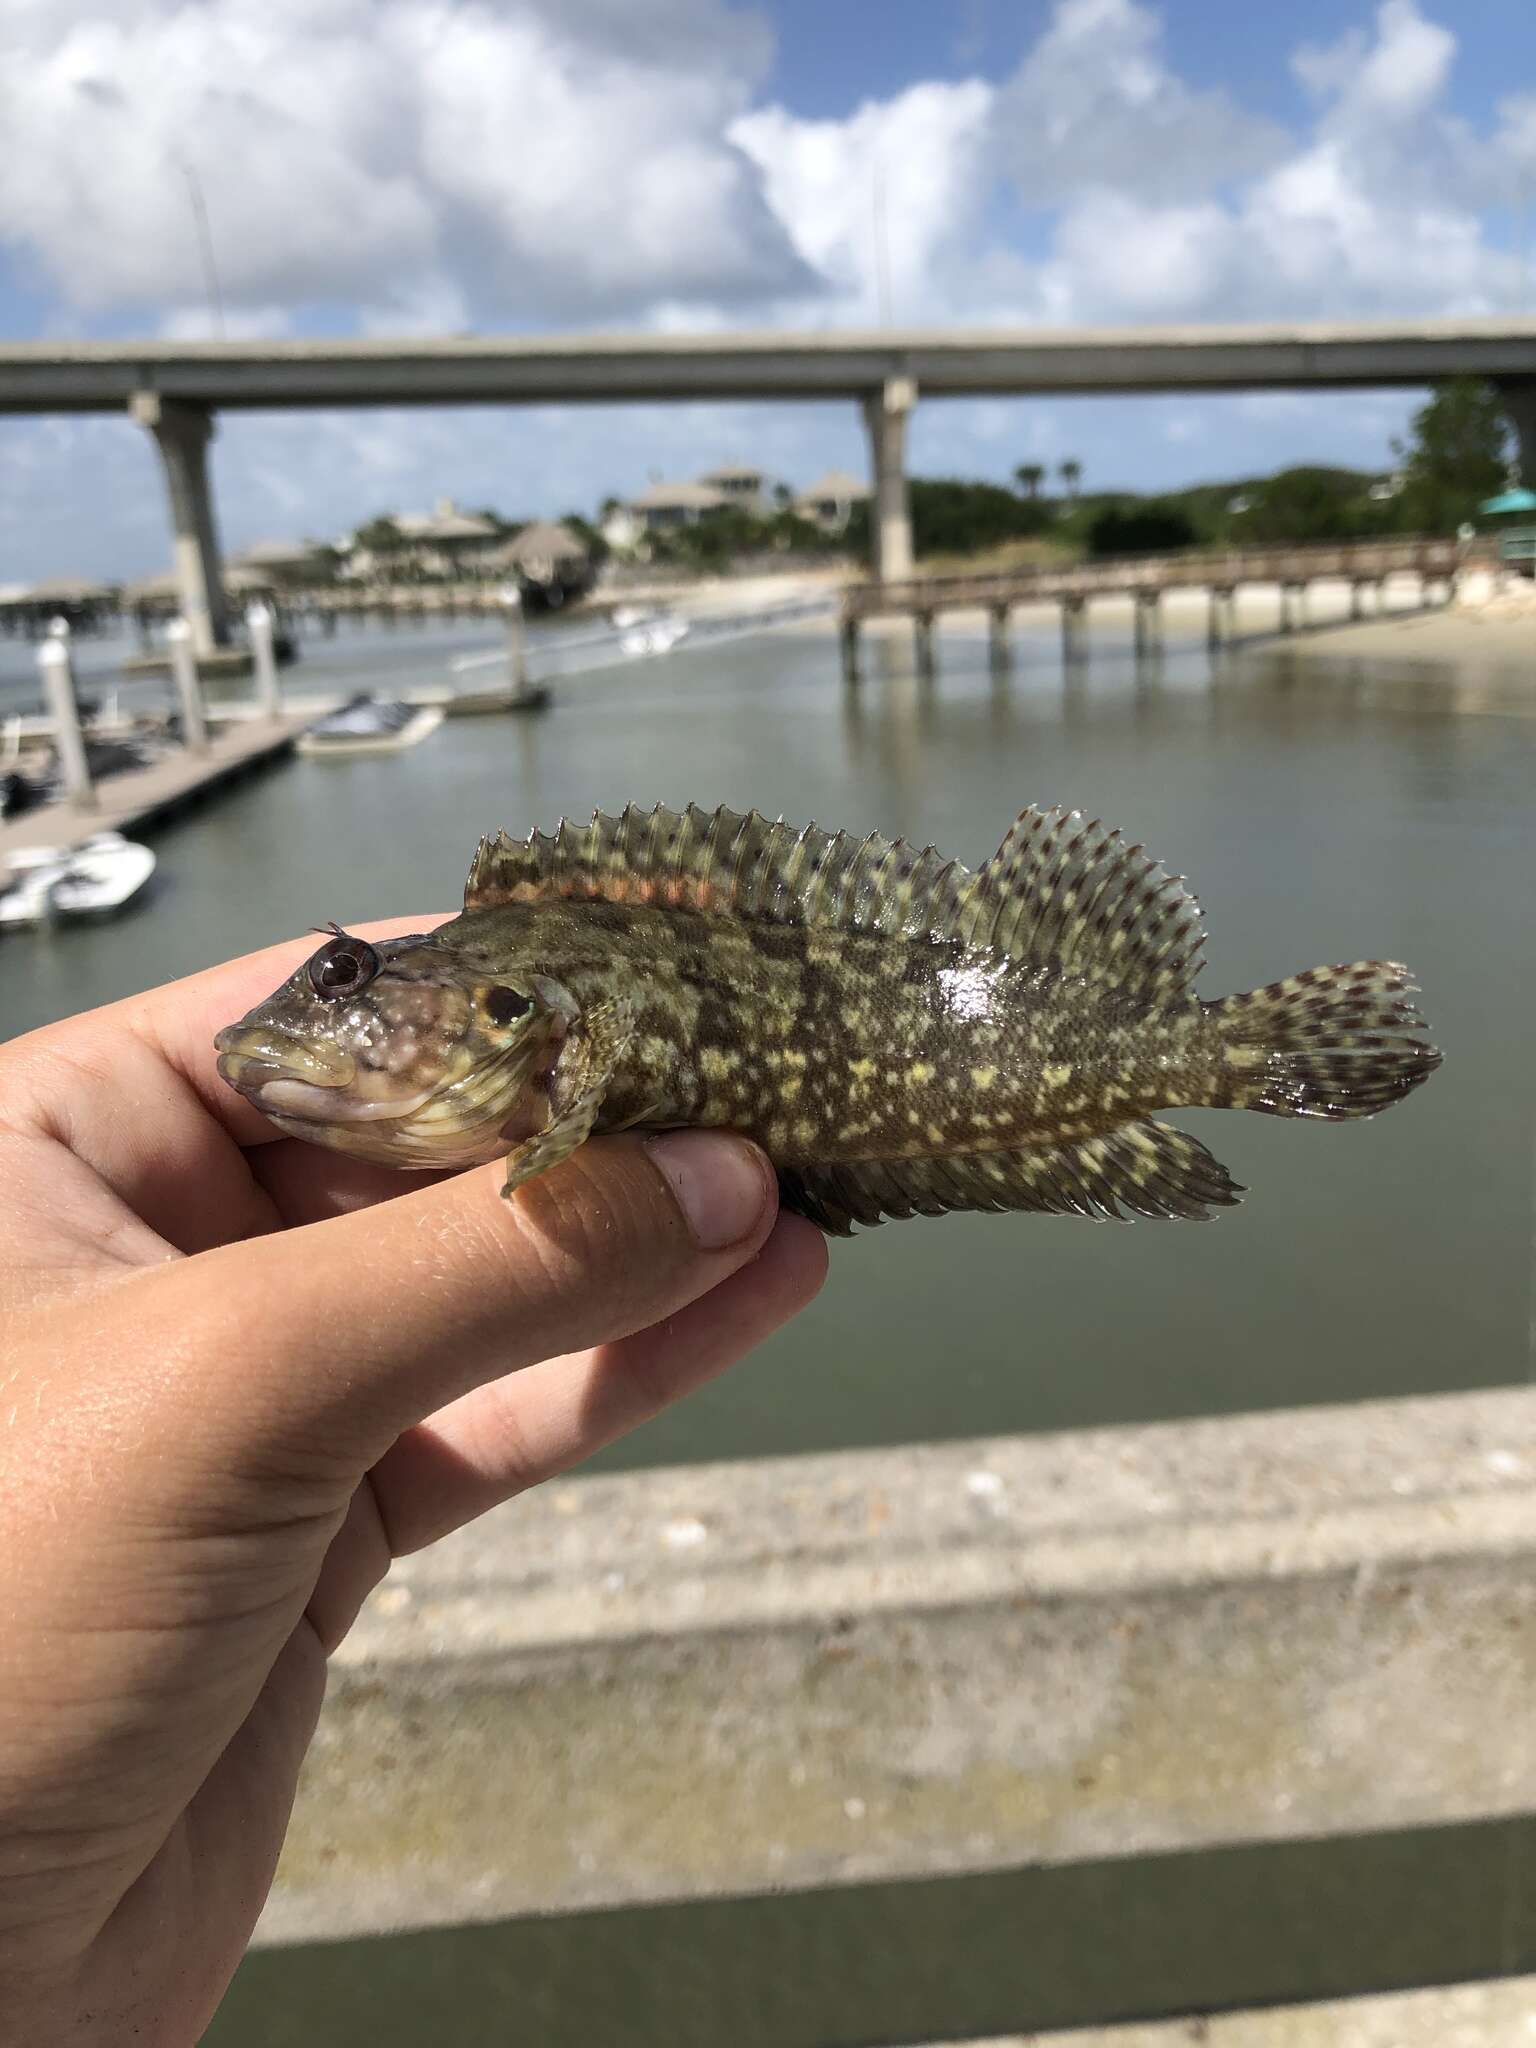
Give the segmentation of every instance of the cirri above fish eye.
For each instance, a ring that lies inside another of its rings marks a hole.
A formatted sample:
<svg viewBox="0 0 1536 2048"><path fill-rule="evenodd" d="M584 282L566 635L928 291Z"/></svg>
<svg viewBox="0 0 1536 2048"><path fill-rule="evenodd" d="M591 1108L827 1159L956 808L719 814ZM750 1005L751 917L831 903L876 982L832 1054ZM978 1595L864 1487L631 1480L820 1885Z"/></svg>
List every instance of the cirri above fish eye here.
<svg viewBox="0 0 1536 2048"><path fill-rule="evenodd" d="M379 955L367 942L339 931L336 937L312 956L308 964L308 977L314 992L328 999L337 999L357 994L375 978L380 968Z"/></svg>
<svg viewBox="0 0 1536 2048"><path fill-rule="evenodd" d="M965 1211L1203 1220L1239 1200L1239 1185L1196 1137L1160 1118L1161 1110L1218 1109L1336 1122L1367 1118L1411 1095L1439 1066L1401 963L1368 959L1314 967L1248 991L1208 997L1197 992L1204 919L1184 883L1097 819L1053 805L1020 813L993 855L974 870L927 848L725 810L632 809L517 840L503 833L480 843L459 917L424 934L367 945L339 930L309 965L310 996L303 973L218 1036L221 1074L288 1132L401 1168L460 1166L505 1156L505 1193L555 1166L594 1133L720 1125L752 1136L776 1166L781 1203L838 1234L888 1218Z"/></svg>

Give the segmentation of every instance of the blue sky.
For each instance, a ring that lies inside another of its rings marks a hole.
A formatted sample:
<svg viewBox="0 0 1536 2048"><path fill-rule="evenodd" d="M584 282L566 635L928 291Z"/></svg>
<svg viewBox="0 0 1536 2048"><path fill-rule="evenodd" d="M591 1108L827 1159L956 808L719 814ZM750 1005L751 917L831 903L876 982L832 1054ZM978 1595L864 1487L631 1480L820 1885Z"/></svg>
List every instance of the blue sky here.
<svg viewBox="0 0 1536 2048"><path fill-rule="evenodd" d="M1197 0L892 0L878 11L844 0L259 0L0 0L0 337L207 335L211 321L192 223L188 163L205 191L231 333L246 335L861 325L876 319L875 188L883 190L893 317L932 324L1113 325L1145 321L1536 311L1536 251L1522 272L1515 227L1523 178L1536 243L1536 9L1529 0L1303 0L1281 9ZM214 458L225 540L340 531L382 507L420 508L443 494L521 515L593 507L604 495L751 454L794 482L866 459L851 407L693 407L260 418L225 421ZM1018 461L1080 459L1092 484L1152 487L1314 459L1383 466L1408 406L1402 395L920 404L911 458L920 473L1006 476ZM0 583L69 570L130 574L164 565L168 546L158 480L141 435L124 421L0 421Z"/></svg>

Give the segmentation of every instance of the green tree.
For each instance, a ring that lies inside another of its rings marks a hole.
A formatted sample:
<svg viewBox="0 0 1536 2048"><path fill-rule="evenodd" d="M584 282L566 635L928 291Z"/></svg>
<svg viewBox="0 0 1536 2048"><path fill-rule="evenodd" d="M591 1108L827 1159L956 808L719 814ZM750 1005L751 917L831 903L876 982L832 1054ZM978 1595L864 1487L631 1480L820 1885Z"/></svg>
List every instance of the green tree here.
<svg viewBox="0 0 1536 2048"><path fill-rule="evenodd" d="M392 515L382 514L369 520L357 528L354 538L356 545L376 553L386 552L404 545L404 539Z"/></svg>
<svg viewBox="0 0 1536 2048"><path fill-rule="evenodd" d="M1082 472L1082 466L1079 460L1069 458L1061 461L1058 466L1059 474L1069 498L1075 499L1078 493Z"/></svg>
<svg viewBox="0 0 1536 2048"><path fill-rule="evenodd" d="M972 553L1014 539L1036 535L1050 524L1050 511L1044 504L1023 499L1001 485L955 479L913 479L909 486L914 551L918 555Z"/></svg>
<svg viewBox="0 0 1536 2048"><path fill-rule="evenodd" d="M1500 490L1508 473L1510 428L1496 390L1481 379L1461 378L1442 384L1411 420L1411 440L1393 445L1408 474L1401 502L1404 523L1424 532L1448 532L1474 515L1478 502Z"/></svg>
<svg viewBox="0 0 1536 2048"><path fill-rule="evenodd" d="M1105 506L1093 519L1088 531L1089 554L1095 557L1164 552L1193 546L1197 537L1193 522L1182 506L1166 500L1146 499Z"/></svg>
<svg viewBox="0 0 1536 2048"><path fill-rule="evenodd" d="M1231 515L1230 534L1234 540L1262 543L1322 541L1368 536L1391 530L1400 520L1395 500L1372 501L1367 478L1357 472L1317 465L1291 467L1248 487L1243 493L1243 507Z"/></svg>
<svg viewBox="0 0 1536 2048"><path fill-rule="evenodd" d="M1020 486L1031 500L1038 499L1041 485L1046 473L1044 465L1036 462L1018 465L1013 474Z"/></svg>

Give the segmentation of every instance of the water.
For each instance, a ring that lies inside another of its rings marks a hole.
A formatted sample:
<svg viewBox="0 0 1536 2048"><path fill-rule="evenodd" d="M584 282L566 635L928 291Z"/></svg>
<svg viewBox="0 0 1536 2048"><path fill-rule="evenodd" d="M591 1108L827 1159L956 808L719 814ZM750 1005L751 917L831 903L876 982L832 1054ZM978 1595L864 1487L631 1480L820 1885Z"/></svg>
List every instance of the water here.
<svg viewBox="0 0 1536 2048"><path fill-rule="evenodd" d="M1536 993L1536 720L1458 711L1471 686L1365 663L1338 670L1255 650L1212 666L1203 646L1172 642L1162 661L1137 668L1113 624L1097 622L1090 663L1065 678L1052 631L1019 632L1012 676L994 680L980 639L946 635L935 685L914 677L905 636L870 643L862 688L843 688L830 631L789 632L570 679L545 718L449 721L423 748L396 758L290 762L164 828L154 898L116 924L8 937L0 947L0 1036L12 1033L320 924L452 908L477 834L640 801L719 803L927 840L970 861L985 856L1023 802L1070 800L1119 825L1195 882L1213 929L1204 992L1242 988L1315 962L1377 954L1413 963L1447 1063L1425 1091L1376 1123L1335 1128L1205 1111L1187 1120L1252 1191L1244 1207L1203 1228L1000 1217L895 1224L836 1249L822 1300L747 1365L607 1456L608 1464L662 1463L1336 1401L1524 1379L1529 1363L1532 1146L1536 1091L1527 1042ZM495 625L360 632L312 643L296 677L307 687L440 681L452 653L495 644ZM32 694L32 650L0 641L0 703ZM85 678L114 650L82 642Z"/></svg>

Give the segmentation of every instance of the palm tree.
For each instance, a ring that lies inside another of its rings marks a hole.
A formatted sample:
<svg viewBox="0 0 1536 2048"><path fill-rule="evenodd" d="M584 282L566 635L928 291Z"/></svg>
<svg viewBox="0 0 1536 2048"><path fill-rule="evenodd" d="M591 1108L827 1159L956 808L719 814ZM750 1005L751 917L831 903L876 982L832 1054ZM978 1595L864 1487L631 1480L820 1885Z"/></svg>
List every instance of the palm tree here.
<svg viewBox="0 0 1536 2048"><path fill-rule="evenodd" d="M1082 465L1078 460L1069 458L1061 461L1058 466L1060 477L1069 497L1076 499L1082 472Z"/></svg>
<svg viewBox="0 0 1536 2048"><path fill-rule="evenodd" d="M1046 473L1044 465L1035 462L1019 465L1014 472L1015 477L1030 499L1038 499L1040 487Z"/></svg>

